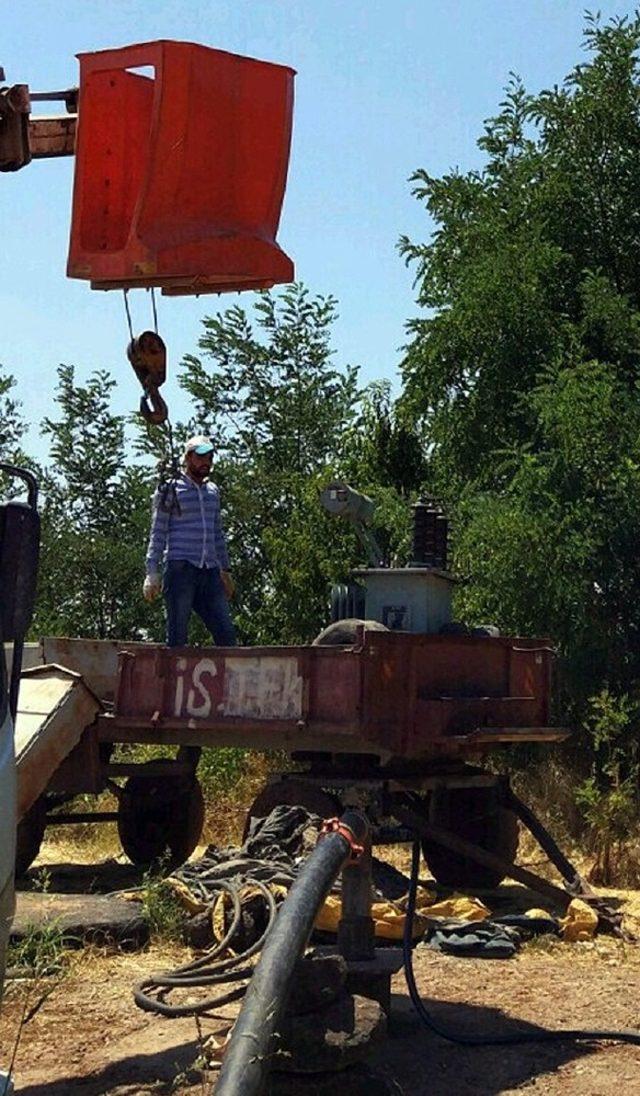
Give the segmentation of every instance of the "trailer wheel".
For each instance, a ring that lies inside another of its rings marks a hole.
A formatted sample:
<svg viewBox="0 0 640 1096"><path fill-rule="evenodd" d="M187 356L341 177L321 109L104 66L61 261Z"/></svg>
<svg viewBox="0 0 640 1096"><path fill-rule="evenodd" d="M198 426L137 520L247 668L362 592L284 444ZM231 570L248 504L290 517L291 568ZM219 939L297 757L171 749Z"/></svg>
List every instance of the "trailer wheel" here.
<svg viewBox="0 0 640 1096"><path fill-rule="evenodd" d="M135 865L147 866L162 860L170 868L185 862L198 844L204 821L204 799L200 783L195 775L172 775L171 771L174 761L166 759L167 774L158 776L134 775L127 780L120 796L118 811L118 831L123 850ZM157 767L158 761L151 763Z"/></svg>
<svg viewBox="0 0 640 1096"><path fill-rule="evenodd" d="M32 805L18 824L16 832L16 847L15 872L16 878L24 875L39 853L46 826L47 816L47 808L45 796L40 796Z"/></svg>
<svg viewBox="0 0 640 1096"><path fill-rule="evenodd" d="M252 820L268 816L274 808L281 805L300 806L323 819L338 816L343 812L338 798L319 787L301 780L291 779L281 779L265 787L254 800L247 813L243 836L243 842L248 837Z"/></svg>
<svg viewBox="0 0 640 1096"><path fill-rule="evenodd" d="M511 864L515 861L519 839L518 822L515 813L501 804L496 788L461 788L433 792L428 803L428 818L431 823L481 847ZM455 853L425 838L422 842L422 851L428 867L438 883L451 888L466 888L491 889L499 885L504 877L502 873Z"/></svg>

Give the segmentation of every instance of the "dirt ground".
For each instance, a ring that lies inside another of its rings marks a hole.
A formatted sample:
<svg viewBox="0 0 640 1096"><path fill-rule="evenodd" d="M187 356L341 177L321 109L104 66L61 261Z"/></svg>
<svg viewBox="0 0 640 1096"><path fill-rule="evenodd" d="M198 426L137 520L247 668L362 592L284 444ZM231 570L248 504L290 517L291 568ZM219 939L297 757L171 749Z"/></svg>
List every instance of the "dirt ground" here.
<svg viewBox="0 0 640 1096"><path fill-rule="evenodd" d="M190 953L180 945L154 944L138 954L87 949L73 953L64 977L42 978L36 983L18 979L9 980L0 1023L0 1066L7 1068L23 1015L42 1002L21 1032L15 1059L16 1091L21 1096L119 1096L213 1093L215 1071L202 1072L202 1043L222 1042L233 1015L233 1006L198 1027L193 1019L168 1020L141 1012L134 1004L131 986L147 972L187 961ZM602 935L592 943L569 944L550 942L527 945L509 961L455 958L419 948L414 955L418 987L436 1022L458 1034L480 1035L565 1026L601 1029L640 1028L640 944L627 944ZM526 1044L512 1047L464 1047L444 1040L424 1028L411 1005L402 973L393 980L392 1010L387 1041L370 1056L373 1068L396 1082L398 1092L413 1096L459 1096L539 1092L553 1096L640 1096L640 1046L599 1043ZM640 915L640 892L624 892L624 908ZM345 1082L336 1074L336 1093L344 1093ZM638 917L629 924L640 931Z"/></svg>

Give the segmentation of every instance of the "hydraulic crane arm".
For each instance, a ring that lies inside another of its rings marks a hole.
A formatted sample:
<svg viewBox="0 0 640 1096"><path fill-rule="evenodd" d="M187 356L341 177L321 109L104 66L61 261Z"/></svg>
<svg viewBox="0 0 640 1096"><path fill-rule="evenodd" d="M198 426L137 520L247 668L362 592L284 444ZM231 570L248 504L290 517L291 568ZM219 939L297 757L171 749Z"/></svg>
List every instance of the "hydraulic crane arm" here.
<svg viewBox="0 0 640 1096"><path fill-rule="evenodd" d="M78 88L72 88L61 91L43 92L31 92L27 84L3 85L4 72L0 67L0 172L17 171L35 159L45 159L74 154L77 119ZM55 102L65 102L66 114L36 117L30 116L33 102Z"/></svg>

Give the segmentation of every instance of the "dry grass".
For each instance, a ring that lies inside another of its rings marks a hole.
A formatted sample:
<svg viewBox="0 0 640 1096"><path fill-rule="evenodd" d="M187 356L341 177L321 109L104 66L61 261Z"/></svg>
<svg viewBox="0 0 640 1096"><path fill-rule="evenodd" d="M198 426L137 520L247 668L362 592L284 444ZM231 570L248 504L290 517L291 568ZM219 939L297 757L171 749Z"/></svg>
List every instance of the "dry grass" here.
<svg viewBox="0 0 640 1096"><path fill-rule="evenodd" d="M205 823L202 840L206 844L212 843L221 846L229 844L237 845L241 843L247 813L254 799L267 782L269 776L281 769L280 759L268 754L250 753L241 778L232 791L224 791L213 799L207 796Z"/></svg>
<svg viewBox="0 0 640 1096"><path fill-rule="evenodd" d="M263 788L271 774L286 768L286 762L278 755L247 753L231 791L221 782L221 790L217 790L216 785L205 787L206 812L200 848L205 845L237 845L241 843L247 812L259 791ZM95 824L85 823L49 826L36 865L41 866L60 862L87 863L111 858L126 862L119 840L116 822ZM109 811L117 809L117 800L111 791L106 791L97 797L82 796L64 808L69 811Z"/></svg>
<svg viewBox="0 0 640 1096"><path fill-rule="evenodd" d="M37 864L60 862L61 858L73 863L88 863L99 859L116 858L122 854L116 822L96 824L91 823L67 824L59 826L48 825ZM115 811L117 807L117 800L111 791L106 791L97 797L82 796L65 806L65 811Z"/></svg>
<svg viewBox="0 0 640 1096"><path fill-rule="evenodd" d="M556 756L550 755L535 766L513 774L511 782L516 793L531 807L573 864L587 880L600 888L604 882L598 868L602 857L603 838L599 834L590 832L576 804L576 778ZM611 873L610 880L613 886L640 888L640 826L636 826L623 841L613 842L607 858ZM554 870L547 866L546 857L528 831L521 830L519 861L546 876Z"/></svg>
<svg viewBox="0 0 640 1096"><path fill-rule="evenodd" d="M273 773L287 768L287 759L279 755L248 752L238 758L227 758L218 769L210 763L202 774L206 803L206 815L201 843L221 846L241 844L247 809ZM599 881L592 878L596 855L575 806L572 776L556 757L549 756L525 772L516 772L512 779L514 789L533 809L579 872L599 886ZM115 822L100 825L84 824L49 827L38 864L53 863L64 859L79 863L111 858L123 859ZM640 837L636 835L615 850L615 886L640 887ZM521 829L519 863L547 878L557 880L557 873L528 831ZM81 796L70 809L116 810L117 801L108 790L96 799ZM378 855L406 873L410 860L409 846L400 845L380 849Z"/></svg>

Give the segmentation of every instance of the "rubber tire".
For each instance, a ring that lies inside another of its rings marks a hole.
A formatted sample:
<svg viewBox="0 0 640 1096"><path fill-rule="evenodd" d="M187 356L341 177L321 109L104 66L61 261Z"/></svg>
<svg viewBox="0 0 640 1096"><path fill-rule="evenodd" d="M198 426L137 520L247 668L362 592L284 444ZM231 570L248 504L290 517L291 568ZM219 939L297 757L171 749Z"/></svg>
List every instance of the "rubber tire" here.
<svg viewBox="0 0 640 1096"><path fill-rule="evenodd" d="M312 641L312 646L354 646L356 642L359 628L364 626L365 631L389 632L388 628L377 621L363 618L344 618L328 625Z"/></svg>
<svg viewBox="0 0 640 1096"><path fill-rule="evenodd" d="M166 759L167 774L154 777L133 774L127 781L120 796L117 822L120 841L124 852L135 865L147 867L160 861L163 866L173 868L185 862L197 846L204 825L205 807L201 785L195 775L172 775L171 770L175 763L170 759ZM148 762L157 766L157 762Z"/></svg>
<svg viewBox="0 0 640 1096"><path fill-rule="evenodd" d="M342 812L340 799L315 785L291 778L279 780L266 786L256 797L247 813L243 836L243 842L248 836L252 818L266 818L275 807L282 805L293 806L300 806L323 819L340 816Z"/></svg>
<svg viewBox="0 0 640 1096"><path fill-rule="evenodd" d="M24 875L38 855L45 832L47 819L47 806L45 796L40 796L32 805L18 824L16 832L16 843L15 874L16 878Z"/></svg>
<svg viewBox="0 0 640 1096"><path fill-rule="evenodd" d="M461 788L433 793L426 805L427 817L431 823L479 846L511 864L515 861L519 839L518 819L513 811L501 805L496 788ZM502 873L453 852L425 838L422 842L423 856L435 880L441 885L455 889L493 889L501 883L504 877Z"/></svg>

